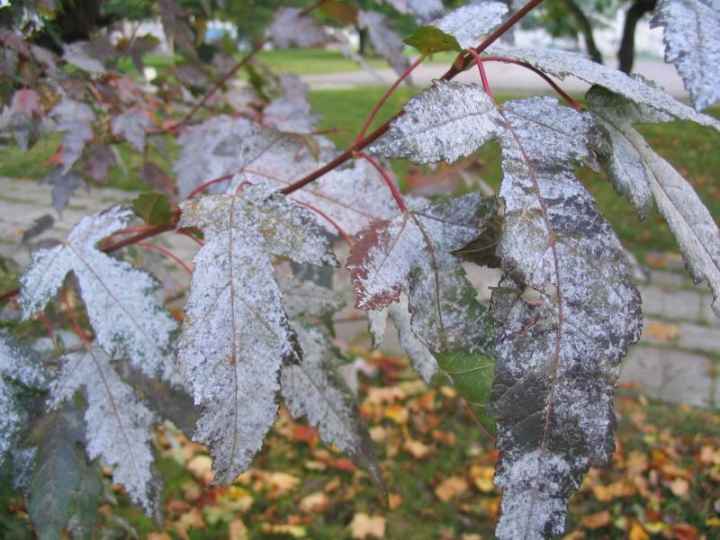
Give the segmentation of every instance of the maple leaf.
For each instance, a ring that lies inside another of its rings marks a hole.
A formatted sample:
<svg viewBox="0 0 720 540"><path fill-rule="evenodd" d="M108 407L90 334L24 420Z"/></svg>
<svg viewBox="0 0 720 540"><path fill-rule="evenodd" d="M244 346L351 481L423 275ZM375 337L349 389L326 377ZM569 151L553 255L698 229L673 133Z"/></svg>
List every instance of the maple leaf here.
<svg viewBox="0 0 720 540"><path fill-rule="evenodd" d="M51 385L50 408L57 408L64 402L71 400L78 390L83 389L88 403L85 418L88 456L92 459L100 458L104 462L113 467L113 476L116 482L123 484L134 501L140 504L152 515L156 509L157 499L160 493L159 482L152 468L154 458L151 444L153 423L157 419L136 397L132 388L122 381L112 366L109 355L98 348L89 348L82 352L69 354L64 357L60 375Z"/></svg>
<svg viewBox="0 0 720 540"><path fill-rule="evenodd" d="M281 8L276 14L268 30L268 34L274 43L278 48L288 48L294 45L301 48L314 47L324 44L327 40L327 35L323 29L316 23L312 17L307 14L303 14L302 10L297 8Z"/></svg>
<svg viewBox="0 0 720 540"><path fill-rule="evenodd" d="M169 38L171 48L175 46L177 47L192 58L196 58L195 45L195 40L192 28L189 23L189 19L184 11L175 0L159 0L158 5L160 13L160 17L165 35Z"/></svg>
<svg viewBox="0 0 720 540"><path fill-rule="evenodd" d="M506 3L494 1L487 1L482 3L471 4L457 8L432 24L441 30L455 37L460 45L464 49L478 45L481 37L487 34L500 24L508 10Z"/></svg>
<svg viewBox="0 0 720 540"><path fill-rule="evenodd" d="M307 97L308 85L295 75L284 74L279 77L283 96L272 101L263 111L263 119L265 124L281 131L296 133L310 133L314 130L318 117L311 113L311 107Z"/></svg>
<svg viewBox="0 0 720 540"><path fill-rule="evenodd" d="M63 47L63 59L67 62L91 74L102 74L106 71L103 64L93 53L91 45L88 41L80 41L68 44Z"/></svg>
<svg viewBox="0 0 720 540"><path fill-rule="evenodd" d="M82 177L73 171L63 172L63 167L56 167L49 172L40 182L52 185L51 198L53 208L60 214L68 204L70 199L76 190L80 187L86 185Z"/></svg>
<svg viewBox="0 0 720 540"><path fill-rule="evenodd" d="M375 482L382 485L382 475L374 456L371 443L365 427L359 417L351 394L334 370L333 361L334 352L328 335L319 329L297 323L292 326L297 333L303 357L298 364L288 364L282 367L281 382L282 394L290 412L295 419L306 415L310 424L317 428L323 441L350 455L359 463L367 467Z"/></svg>
<svg viewBox="0 0 720 540"><path fill-rule="evenodd" d="M418 199L410 201L410 209L391 220L375 221L368 229L361 233L351 249L347 263L355 291L357 307L367 310L382 308L397 300L404 289L411 272L434 275L434 265L445 258L452 259L451 251L461 248L478 235L483 207L480 195L474 194L440 203L431 203Z"/></svg>
<svg viewBox="0 0 720 540"><path fill-rule="evenodd" d="M28 318L46 306L63 284L68 273L72 272L78 280L80 293L85 303L90 322L95 332L98 344L111 356L127 355L134 364L149 375L157 374L162 367L167 378L174 379L179 375L173 371L172 360L169 356L172 349L172 336L176 329L176 323L163 308L157 296L158 284L150 275L97 249L97 243L126 226L133 216L132 210L114 207L100 213L83 218L73 229L65 242L52 248L34 251L30 265L21 279L21 304L24 317Z"/></svg>
<svg viewBox="0 0 720 540"><path fill-rule="evenodd" d="M493 294L492 312L497 324L495 349L497 361L492 403L497 419L497 444L502 456L497 469L496 484L503 489L502 514L495 533L500 538L542 538L564 532L567 499L591 464L606 463L613 451L613 395L621 360L630 344L639 338L641 324L639 295L633 284L620 244L606 221L598 214L591 196L573 174L574 163L590 157L587 147L593 126L592 117L558 105L552 98L534 98L506 103L501 111L507 127L501 138L504 175L499 195L505 200L505 221L499 250L505 275Z"/></svg>
<svg viewBox="0 0 720 540"><path fill-rule="evenodd" d="M440 161L454 162L460 158L469 155L496 136L502 120L493 101L479 85L454 82L439 82L408 101L404 108L404 114L393 121L388 132L369 148L369 151L386 157L405 158L417 163L432 163Z"/></svg>
<svg viewBox="0 0 720 540"><path fill-rule="evenodd" d="M87 142L93 139L92 123L95 119L95 115L91 108L85 104L65 97L51 110L50 116L55 122L55 128L59 131L64 132L62 157L63 173L67 173L73 165L80 157Z"/></svg>
<svg viewBox="0 0 720 540"><path fill-rule="evenodd" d="M579 54L549 49L523 49L510 47L497 43L486 49L488 53L527 62L544 72L562 78L571 75L591 84L602 86L638 104L646 105L680 120L690 120L702 125L720 130L720 121L699 112L675 99L639 76L631 76L593 61Z"/></svg>
<svg viewBox="0 0 720 540"><path fill-rule="evenodd" d="M339 311L346 304L342 294L329 288L318 285L310 281L290 277L279 280L283 296L283 300L287 316L291 319L314 317L318 318L327 317Z"/></svg>
<svg viewBox="0 0 720 540"><path fill-rule="evenodd" d="M126 111L114 117L111 124L112 131L114 135L124 137L137 151L142 152L145 146L145 138L147 129L152 125L145 111L135 108Z"/></svg>
<svg viewBox="0 0 720 540"><path fill-rule="evenodd" d="M0 330L0 409L3 413L0 417L0 465L4 462L6 455L15 444L16 437L19 432L28 422L28 414L22 406L19 393L21 389L20 385L32 388L44 388L46 384L46 377L40 365L38 355L17 343L5 330Z"/></svg>
<svg viewBox="0 0 720 540"><path fill-rule="evenodd" d="M404 48L404 44L402 40L390 27L385 16L379 13L370 11L360 11L358 15L358 26L367 30L369 39L375 51L385 59L396 73L401 74L409 67L410 63L409 59L403 55ZM409 77L405 79L409 81Z"/></svg>
<svg viewBox="0 0 720 540"><path fill-rule="evenodd" d="M319 234L311 214L263 185L252 185L237 195L211 195L184 202L180 226L196 226L204 230L206 242L194 259L195 265L179 348L179 359L185 369L196 403L203 405L206 411L199 420L196 437L209 446L214 457L219 480L229 482L244 469L261 446L264 436L271 426L277 410L276 395L279 389L279 372L282 361L297 358L296 337L289 326L282 304L281 292L274 278L271 255L288 257L299 263L336 265L327 237Z"/></svg>
<svg viewBox="0 0 720 540"><path fill-rule="evenodd" d="M26 150L35 142L40 130L40 118L42 115L42 109L40 101L40 96L36 91L29 89L20 89L14 93L10 106L4 108L0 116L0 131L8 131L12 133L18 145L21 149Z"/></svg>
<svg viewBox="0 0 720 540"><path fill-rule="evenodd" d="M689 92L694 107L698 110L704 109L720 100L720 71L711 67L720 64L720 4L715 0L661 0L658 4L651 22L652 27L664 27L665 60L675 66Z"/></svg>
<svg viewBox="0 0 720 540"><path fill-rule="evenodd" d="M88 148L87 172L94 181L99 182L105 182L110 168L116 163L116 155L113 148L104 144L93 144Z"/></svg>
<svg viewBox="0 0 720 540"><path fill-rule="evenodd" d="M688 264L689 271L696 281L707 280L713 292L714 298L713 308L720 317L720 231L714 219L690 184L665 160L654 151L632 125L636 123L664 122L673 120L671 116L631 102L598 87L592 87L587 97L591 109L605 128L605 137L599 144L598 152L607 166L610 178L621 193L626 194L643 217L654 201L673 233Z"/></svg>

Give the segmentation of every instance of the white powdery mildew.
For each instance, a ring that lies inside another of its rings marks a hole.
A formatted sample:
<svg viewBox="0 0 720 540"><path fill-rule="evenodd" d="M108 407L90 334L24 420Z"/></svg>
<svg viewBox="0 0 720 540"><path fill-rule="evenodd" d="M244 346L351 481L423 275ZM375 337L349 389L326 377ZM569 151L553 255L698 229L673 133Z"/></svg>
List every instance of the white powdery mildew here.
<svg viewBox="0 0 720 540"><path fill-rule="evenodd" d="M504 16L509 10L505 3L494 1L487 1L479 3L466 5L454 10L432 24L439 29L455 37L462 48L469 48L478 45L481 37L489 33L502 22Z"/></svg>
<svg viewBox="0 0 720 540"><path fill-rule="evenodd" d="M291 320L302 317L327 317L337 312L344 307L346 302L341 293L305 280L299 280L293 277L279 280L286 313Z"/></svg>
<svg viewBox="0 0 720 540"><path fill-rule="evenodd" d="M103 212L83 218L73 229L64 244L48 249L34 252L30 266L21 279L21 304L25 319L42 309L54 298L69 272L73 273L78 280L80 292L99 345L111 356L126 356L139 368L149 375L155 375L162 369L166 377L173 378L172 337L177 327L176 323L164 309L158 297L159 284L152 276L100 251L97 247L98 242L126 226L134 216L130 210L119 207L113 207Z"/></svg>
<svg viewBox="0 0 720 540"><path fill-rule="evenodd" d="M294 133L311 133L314 129L319 117L311 113L311 107L307 98L308 86L296 75L282 74L279 81L283 91L283 96L272 101L263 111L263 123L280 131Z"/></svg>
<svg viewBox="0 0 720 540"><path fill-rule="evenodd" d="M675 66L690 94L694 107L698 110L704 109L720 100L720 59L720 0L662 0L658 3L651 27L664 26L665 60Z"/></svg>
<svg viewBox="0 0 720 540"><path fill-rule="evenodd" d="M493 101L479 85L454 82L437 82L431 87L409 101L404 108L404 114L392 122L390 130L370 147L369 151L390 158L405 158L417 163L434 163L440 161L453 162L474 152L498 133L501 119Z"/></svg>
<svg viewBox="0 0 720 540"><path fill-rule="evenodd" d="M366 310L382 308L397 300L406 283L411 271L434 275L432 261L464 246L478 236L481 220L478 211L482 199L475 194L452 200L448 206L456 215L444 217L435 215L433 205L423 200L411 200L409 210L392 220L375 222L363 232L352 247L346 266L350 270L356 297L356 306Z"/></svg>
<svg viewBox="0 0 720 540"><path fill-rule="evenodd" d="M326 42L328 37L324 30L315 21L310 14L303 15L301 9L295 8L281 8L276 14L268 30L270 38L278 48L287 48L294 45L302 48L318 46Z"/></svg>
<svg viewBox="0 0 720 540"><path fill-rule="evenodd" d="M196 437L210 446L220 481L229 482L247 466L258 450L276 415L279 370L283 360L296 357L294 334L290 329L282 303L281 291L273 276L272 255L287 256L300 263L335 264L328 240L319 233L309 213L277 194L272 194L267 186L249 186L236 195L211 195L185 202L180 226L198 226L204 231L206 242L194 259L195 265L179 349L179 359L185 371L196 403L206 409L198 424Z"/></svg>
<svg viewBox="0 0 720 540"><path fill-rule="evenodd" d="M178 141L182 148L180 155L172 167L178 178L178 188L180 197L184 199L197 187L204 182L239 172L271 149L277 141L279 134L268 129L264 129L244 118L233 118L222 115L213 117L198 125L189 128L179 137ZM222 193L230 182L220 183L207 187L206 193Z"/></svg>
<svg viewBox="0 0 720 540"><path fill-rule="evenodd" d="M67 173L82 154L85 144L93 138L92 123L95 119L95 115L91 108L85 104L63 97L59 104L54 107L49 115L55 122L55 128L59 131L64 132L62 157L63 163L63 173Z"/></svg>
<svg viewBox="0 0 720 540"><path fill-rule="evenodd" d="M282 395L289 410L294 418L306 417L311 425L317 428L322 440L368 465L373 462L369 441L365 428L359 418L350 392L344 386L340 378L334 375L332 363L332 351L329 337L318 328L307 327L300 324L293 325L298 336L303 355L302 360L297 364L287 364L283 367L281 377ZM377 475L378 471L370 471Z"/></svg>
<svg viewBox="0 0 720 540"><path fill-rule="evenodd" d="M392 30L388 24L387 19L384 15L373 11L360 11L358 14L358 26L367 30L369 39L373 47L390 65L396 73L401 74L409 67L410 61L403 53L405 45L399 35Z"/></svg>
<svg viewBox="0 0 720 540"><path fill-rule="evenodd" d="M151 122L147 114L142 109L130 109L116 116L112 120L111 127L114 135L124 137L138 152L143 152L145 145L146 130L151 127Z"/></svg>
<svg viewBox="0 0 720 540"><path fill-rule="evenodd" d="M581 55L564 51L545 49L524 49L507 47L501 44L494 44L487 50L488 54L504 56L527 62L547 73L563 78L572 75L588 83L602 86L639 104L643 104L682 120L690 120L700 124L720 130L720 121L696 111L638 77L632 77L614 69L597 63Z"/></svg>
<svg viewBox="0 0 720 540"><path fill-rule="evenodd" d="M720 232L714 219L690 184L665 160L653 151L641 135L633 127L633 123L670 121L668 116L658 115L635 105L618 96L592 88L588 95L588 104L606 129L609 138L601 147L600 152L610 164L609 172L614 184L622 186L621 191L628 194L634 205L642 212L654 201L673 233L687 261L690 272L696 281L707 280L714 294L714 311L720 316Z"/></svg>
<svg viewBox="0 0 720 540"><path fill-rule="evenodd" d="M57 408L63 401L71 400L77 390L84 389L88 404L85 414L87 446L88 456L92 459L98 458L112 467L114 480L124 486L132 499L141 505L151 514L155 512L159 485L153 470L154 457L151 444L153 424L157 418L138 400L131 387L121 380L110 363L110 359L101 349L91 349L86 352L69 354L64 357L62 371L51 387L51 407Z"/></svg>
<svg viewBox="0 0 720 540"><path fill-rule="evenodd" d="M407 297L403 294L398 302L393 304L386 309L398 332L399 341L402 348L406 352L412 363L414 368L426 383L430 384L438 369L438 364L436 359L431 352L416 336L412 329Z"/></svg>
<svg viewBox="0 0 720 540"><path fill-rule="evenodd" d="M499 539L538 539L563 532L567 499L591 464L605 463L612 453L613 395L621 361L629 345L639 338L641 323L639 294L632 284L621 246L611 229L597 211L591 196L573 174L574 164L589 157L587 145L594 129L592 117L561 106L552 98L535 98L506 104L502 111L508 129L502 138L504 178L499 195L505 200L505 224L499 250L506 276L493 294L493 314L497 324L496 351L497 361L492 403L498 419L498 447L502 453L495 481L504 488L501 517L496 533Z"/></svg>
<svg viewBox="0 0 720 540"><path fill-rule="evenodd" d="M419 22L423 23L431 20L437 17L443 13L444 7L441 0L387 0L387 2L400 12L406 14L411 14L415 16Z"/></svg>

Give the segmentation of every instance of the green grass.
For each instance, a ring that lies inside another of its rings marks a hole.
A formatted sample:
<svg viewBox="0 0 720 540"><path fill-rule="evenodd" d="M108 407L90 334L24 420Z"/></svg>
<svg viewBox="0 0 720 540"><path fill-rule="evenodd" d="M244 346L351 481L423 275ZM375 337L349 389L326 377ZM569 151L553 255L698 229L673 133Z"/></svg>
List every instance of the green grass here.
<svg viewBox="0 0 720 540"><path fill-rule="evenodd" d="M312 75L317 74L327 74L358 71L360 68L357 63L344 57L339 51L320 49L277 49L279 50L262 51L257 55L257 59L266 64L275 71L288 73ZM385 61L375 58L371 58L367 60L371 66L378 69L388 67Z"/></svg>

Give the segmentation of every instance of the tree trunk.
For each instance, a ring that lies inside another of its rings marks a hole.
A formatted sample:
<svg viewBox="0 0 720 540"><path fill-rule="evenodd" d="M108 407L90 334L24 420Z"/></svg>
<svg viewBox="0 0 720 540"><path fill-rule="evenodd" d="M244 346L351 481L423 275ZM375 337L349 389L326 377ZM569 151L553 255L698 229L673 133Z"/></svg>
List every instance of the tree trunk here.
<svg viewBox="0 0 720 540"><path fill-rule="evenodd" d="M587 51L591 59L595 62L603 64L603 60L602 55L595 42L591 23L580 7L576 4L574 0L563 0L572 15L575 19L584 38Z"/></svg>
<svg viewBox="0 0 720 540"><path fill-rule="evenodd" d="M635 32L637 24L642 17L647 13L655 9L658 0L636 0L628 10L626 15L621 44L618 53L619 69L626 73L630 73L633 67L635 52Z"/></svg>
<svg viewBox="0 0 720 540"><path fill-rule="evenodd" d="M358 34L359 43L358 46L358 54L361 56L365 56L367 52L367 30L363 28L356 27Z"/></svg>

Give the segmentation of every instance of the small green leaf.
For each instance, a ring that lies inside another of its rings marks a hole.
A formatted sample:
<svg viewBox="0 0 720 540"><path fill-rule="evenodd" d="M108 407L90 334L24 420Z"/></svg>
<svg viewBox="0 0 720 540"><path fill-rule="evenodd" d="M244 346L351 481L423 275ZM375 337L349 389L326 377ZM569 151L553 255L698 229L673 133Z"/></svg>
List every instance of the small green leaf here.
<svg viewBox="0 0 720 540"><path fill-rule="evenodd" d="M454 387L467 402L482 424L493 433L495 429L493 419L488 415L487 404L490 398L495 368L495 359L482 353L468 353L463 350L436 354L441 376L444 375L452 381Z"/></svg>
<svg viewBox="0 0 720 540"><path fill-rule="evenodd" d="M416 30L413 34L404 40L406 44L416 48L424 55L448 51L461 51L462 49L456 38L433 26L422 26Z"/></svg>
<svg viewBox="0 0 720 540"><path fill-rule="evenodd" d="M157 226L160 225L166 225L170 223L172 219L172 211L170 203L166 195L156 192L143 193L133 200L132 205L135 213L149 225Z"/></svg>

